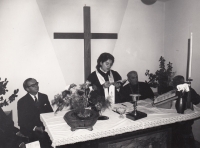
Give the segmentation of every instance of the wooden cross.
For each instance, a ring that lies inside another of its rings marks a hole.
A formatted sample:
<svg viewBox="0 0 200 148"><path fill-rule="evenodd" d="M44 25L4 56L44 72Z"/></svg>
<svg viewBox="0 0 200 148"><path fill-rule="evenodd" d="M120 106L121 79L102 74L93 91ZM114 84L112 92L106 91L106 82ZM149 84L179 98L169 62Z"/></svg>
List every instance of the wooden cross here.
<svg viewBox="0 0 200 148"><path fill-rule="evenodd" d="M54 39L84 39L84 74L85 80L86 82L87 78L91 72L91 39L117 39L117 34L115 33L91 33L90 12L90 7L86 6L83 7L84 23L84 33L54 33Z"/></svg>

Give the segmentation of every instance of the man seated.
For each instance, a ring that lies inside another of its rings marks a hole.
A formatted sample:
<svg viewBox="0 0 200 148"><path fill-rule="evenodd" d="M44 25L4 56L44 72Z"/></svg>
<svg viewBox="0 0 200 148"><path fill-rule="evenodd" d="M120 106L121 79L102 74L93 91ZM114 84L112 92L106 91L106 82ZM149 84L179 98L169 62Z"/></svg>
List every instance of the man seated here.
<svg viewBox="0 0 200 148"><path fill-rule="evenodd" d="M46 132L44 132L44 127L41 121L40 120L40 114L43 113L53 112L53 110L48 99L48 96L39 92L38 93L39 89L38 83L35 79L31 78L29 78L24 81L23 86L27 94L19 100L17 105L18 115L18 124L20 128L20 131L24 136L28 136L30 141L31 142L39 140L41 147L47 148L51 147L51 142Z"/></svg>
<svg viewBox="0 0 200 148"><path fill-rule="evenodd" d="M195 148L195 142L192 130L192 125L194 122L194 120L190 120L182 122L181 122L174 124L172 132L172 147L190 148ZM196 105L196 104L200 103L200 95L196 93L196 92L192 87L190 90L191 95L191 99L192 103ZM177 86L177 85L186 83L185 82L184 76L178 75L173 78L173 86L175 90Z"/></svg>
<svg viewBox="0 0 200 148"><path fill-rule="evenodd" d="M142 82L138 82L138 75L136 71L130 71L127 75L127 76L129 83L121 88L120 89L120 93L122 97L123 102L128 102L132 101L132 96L131 98L130 94L140 94L141 96L140 95L140 100L145 100L143 99L152 98L150 99L154 98L154 94L153 92L147 83Z"/></svg>
<svg viewBox="0 0 200 148"><path fill-rule="evenodd" d="M18 131L18 130L15 126L14 128L14 123L4 112L0 106L0 148L13 148L22 147L26 145L22 142L24 139L19 139L21 138L16 135L16 134ZM25 140L24 142L26 142Z"/></svg>
<svg viewBox="0 0 200 148"><path fill-rule="evenodd" d="M200 103L200 95L196 93L196 91L192 88L190 88L191 98L192 103L195 105L199 103ZM182 84L186 83L185 82L185 80L183 76L179 75L178 75L174 77L173 80L173 88L176 89L177 85Z"/></svg>

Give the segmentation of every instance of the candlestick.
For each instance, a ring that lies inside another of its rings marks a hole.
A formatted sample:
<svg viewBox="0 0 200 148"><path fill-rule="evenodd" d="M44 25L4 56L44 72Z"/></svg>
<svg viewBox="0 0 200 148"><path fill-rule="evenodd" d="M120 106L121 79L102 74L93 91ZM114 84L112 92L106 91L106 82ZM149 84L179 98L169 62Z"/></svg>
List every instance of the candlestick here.
<svg viewBox="0 0 200 148"><path fill-rule="evenodd" d="M189 55L190 53L189 60L189 69L188 78L191 79L191 75L192 61L192 37L193 33L191 31L190 42L190 48Z"/></svg>

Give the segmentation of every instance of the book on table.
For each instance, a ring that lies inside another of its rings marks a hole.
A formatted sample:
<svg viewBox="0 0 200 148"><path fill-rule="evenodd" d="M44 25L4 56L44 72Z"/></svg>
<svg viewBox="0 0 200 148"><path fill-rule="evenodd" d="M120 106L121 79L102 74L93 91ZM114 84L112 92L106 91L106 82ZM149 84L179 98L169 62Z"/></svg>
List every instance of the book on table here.
<svg viewBox="0 0 200 148"><path fill-rule="evenodd" d="M176 90L172 90L168 92L158 96L159 97L154 98L153 105L153 106L157 106L163 104L174 100L178 98L178 96L176 94Z"/></svg>

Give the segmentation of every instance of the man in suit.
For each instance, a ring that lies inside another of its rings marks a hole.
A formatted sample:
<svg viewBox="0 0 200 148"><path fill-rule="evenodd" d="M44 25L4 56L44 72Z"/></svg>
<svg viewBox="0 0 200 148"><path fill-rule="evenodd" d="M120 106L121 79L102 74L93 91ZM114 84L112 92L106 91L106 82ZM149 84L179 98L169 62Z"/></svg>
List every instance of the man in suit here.
<svg viewBox="0 0 200 148"><path fill-rule="evenodd" d="M132 96L131 98L130 94L140 94L141 96L140 95L140 100L142 100L148 98L152 98L150 99L154 98L154 96L153 92L147 83L142 82L138 82L138 75L136 71L130 71L127 75L127 76L129 83L121 88L120 89L120 93L122 97L123 102L128 102L132 101Z"/></svg>
<svg viewBox="0 0 200 148"><path fill-rule="evenodd" d="M18 124L20 128L20 132L25 136L28 136L31 143L33 141L39 140L40 142L41 147L47 148L50 147L51 143L47 133L45 132L44 131L44 127L41 121L40 120L40 114L43 113L53 112L53 110L48 99L48 96L39 92L39 83L33 78L29 78L24 81L23 86L27 94L19 100L17 105L18 113Z"/></svg>

